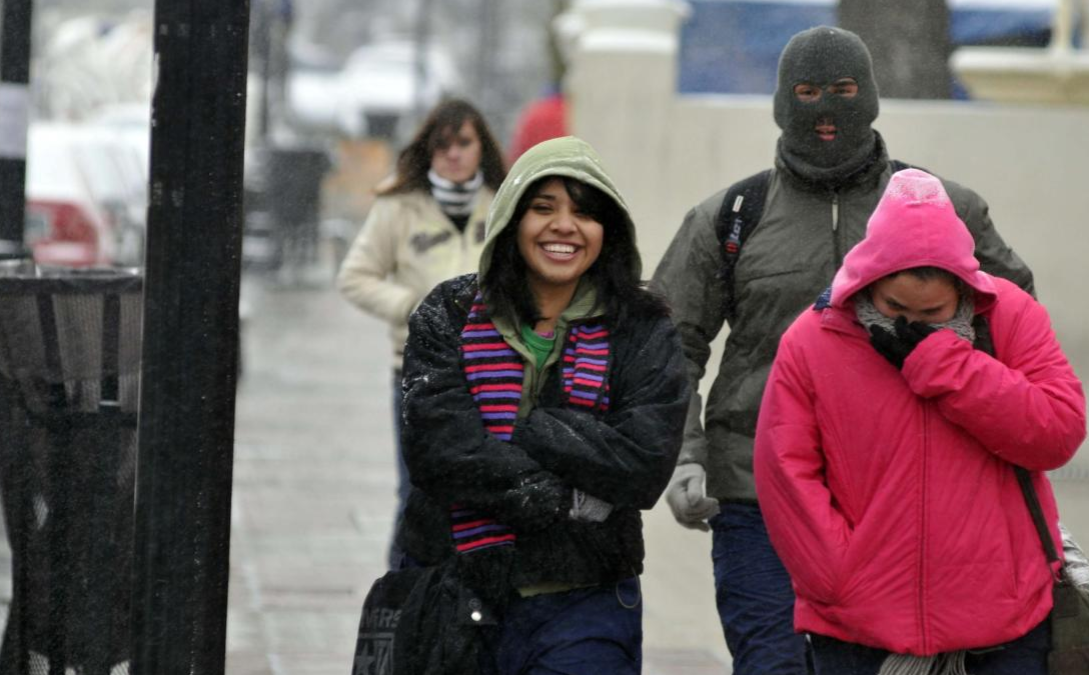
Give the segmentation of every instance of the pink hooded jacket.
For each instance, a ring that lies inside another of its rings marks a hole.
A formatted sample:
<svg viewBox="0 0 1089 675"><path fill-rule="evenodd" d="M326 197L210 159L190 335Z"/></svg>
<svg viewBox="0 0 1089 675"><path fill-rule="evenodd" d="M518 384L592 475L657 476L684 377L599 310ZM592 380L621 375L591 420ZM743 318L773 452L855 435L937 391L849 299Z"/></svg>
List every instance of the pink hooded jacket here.
<svg viewBox="0 0 1089 675"><path fill-rule="evenodd" d="M833 282L830 307L804 312L783 336L763 398L756 434L754 464L757 493L771 540L791 576L796 592L795 629L892 651L920 655L1001 644L1023 635L1045 618L1051 607L1052 576L1010 463L1029 468L1055 541L1060 541L1055 500L1045 472L1068 462L1085 436L1085 400L1081 385L1059 346L1044 308L1014 284L979 271L971 235L956 215L939 180L916 169L895 174L869 222L865 239L849 252ZM935 266L954 273L975 289L976 311L988 318L997 358L978 350L950 330L937 331L918 344L899 371L873 348L853 309L852 295L888 274L917 266Z"/></svg>

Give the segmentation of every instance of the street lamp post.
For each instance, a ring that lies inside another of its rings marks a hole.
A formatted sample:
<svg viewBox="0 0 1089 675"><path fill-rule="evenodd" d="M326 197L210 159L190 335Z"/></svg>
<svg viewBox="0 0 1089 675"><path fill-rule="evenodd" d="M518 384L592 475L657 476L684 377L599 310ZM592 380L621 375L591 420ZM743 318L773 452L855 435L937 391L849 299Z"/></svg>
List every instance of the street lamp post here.
<svg viewBox="0 0 1089 675"><path fill-rule="evenodd" d="M3 0L0 32L0 256L24 255L25 184L27 127L29 114L29 92L28 88L30 59L32 0Z"/></svg>
<svg viewBox="0 0 1089 675"><path fill-rule="evenodd" d="M157 77L152 107L151 160L138 447L133 595L133 675L223 675L225 663L235 393L238 357L243 165L249 0L156 0L154 25Z"/></svg>

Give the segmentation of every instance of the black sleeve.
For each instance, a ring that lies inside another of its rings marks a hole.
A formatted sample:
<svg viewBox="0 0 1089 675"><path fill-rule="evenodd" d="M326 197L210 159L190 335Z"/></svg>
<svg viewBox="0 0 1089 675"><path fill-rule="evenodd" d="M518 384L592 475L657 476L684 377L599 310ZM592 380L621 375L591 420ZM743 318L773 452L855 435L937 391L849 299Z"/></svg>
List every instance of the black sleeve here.
<svg viewBox="0 0 1089 675"><path fill-rule="evenodd" d="M614 505L650 509L668 483L681 445L690 392L683 353L677 332L666 317L645 321L642 329L635 328L618 339L610 379L610 409L602 419L590 413L563 408L538 408L516 425L514 440L545 468L577 487Z"/></svg>
<svg viewBox="0 0 1089 675"><path fill-rule="evenodd" d="M456 288L449 283L437 287L410 317L408 338L404 355L402 441L404 456L413 484L441 501L454 502L476 499L483 492L495 492L519 486L525 477L541 470L540 466L515 444L499 440L486 431L464 375L460 355L460 333L465 321L465 312L458 306Z"/></svg>
<svg viewBox="0 0 1089 675"><path fill-rule="evenodd" d="M697 463L707 467L708 444L703 427L703 400L697 387L705 374L712 343L725 323L724 287L718 276L723 264L715 229L716 210L727 190L722 190L689 211L654 273L650 287L666 297L672 309L672 319L680 335L692 390L685 440L679 458L680 463Z"/></svg>
<svg viewBox="0 0 1089 675"><path fill-rule="evenodd" d="M565 497L571 492L558 478L547 472L517 444L497 439L485 429L463 373L460 352L460 333L466 318L466 311L459 299L466 294L463 278L439 285L422 303L409 319L409 334L404 355L403 390L402 448L412 484L443 505L459 504L481 509L509 525L531 527L557 516L566 505Z"/></svg>

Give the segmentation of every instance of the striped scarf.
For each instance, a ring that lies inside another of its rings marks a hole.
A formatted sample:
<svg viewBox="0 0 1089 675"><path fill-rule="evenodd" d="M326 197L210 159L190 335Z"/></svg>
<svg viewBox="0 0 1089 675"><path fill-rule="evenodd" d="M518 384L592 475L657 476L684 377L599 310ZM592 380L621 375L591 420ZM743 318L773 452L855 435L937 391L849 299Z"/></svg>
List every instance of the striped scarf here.
<svg viewBox="0 0 1089 675"><path fill-rule="evenodd" d="M609 403L607 378L609 362L609 334L604 325L591 326L573 325L570 330L563 356L563 367L562 371L564 390L569 395L569 404L607 412Z"/></svg>
<svg viewBox="0 0 1089 675"><path fill-rule="evenodd" d="M456 183L440 176L433 170L429 170L428 176L431 186L431 193L445 215L452 218L466 218L471 215L473 206L472 202L484 182L483 174L479 171L469 180L463 183Z"/></svg>
<svg viewBox="0 0 1089 675"><path fill-rule="evenodd" d="M461 349L464 373L485 428L490 434L503 441L511 441L523 390L524 366L522 358L507 344L490 318L482 297L478 294L472 304L467 322L461 333ZM562 378L569 405L602 412L608 410L610 351L609 334L604 325L589 326L576 324L570 327L563 354ZM513 546L516 534L506 526L475 510L454 504L451 509L452 533L457 553L468 553L499 546Z"/></svg>

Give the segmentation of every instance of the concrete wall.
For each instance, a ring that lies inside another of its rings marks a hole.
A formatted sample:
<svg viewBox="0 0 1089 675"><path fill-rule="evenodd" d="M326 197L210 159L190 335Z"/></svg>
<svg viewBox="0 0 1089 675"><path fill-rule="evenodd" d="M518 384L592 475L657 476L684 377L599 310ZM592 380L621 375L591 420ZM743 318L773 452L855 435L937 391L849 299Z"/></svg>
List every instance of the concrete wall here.
<svg viewBox="0 0 1089 675"><path fill-rule="evenodd" d="M617 25L587 29L576 49L567 87L573 103L573 130L596 147L633 208L649 276L689 207L741 177L771 166L779 130L772 121L770 97L710 96L678 96L675 92L675 32L680 16L669 2L643 4L659 4L659 27L656 35L644 25L627 28L620 13ZM1089 108L1064 108L957 102L919 102L884 100L875 127L885 136L891 155L976 189L989 203L998 231L1035 271L1039 298L1049 307L1059 337L1083 380L1089 382L1089 313L1086 305L1089 271ZM1089 469L1089 453L1081 453L1080 462Z"/></svg>

